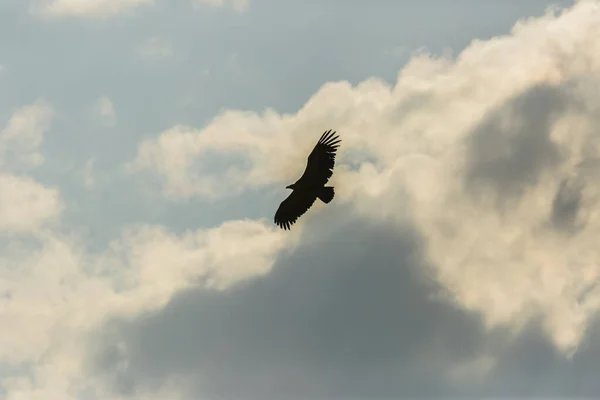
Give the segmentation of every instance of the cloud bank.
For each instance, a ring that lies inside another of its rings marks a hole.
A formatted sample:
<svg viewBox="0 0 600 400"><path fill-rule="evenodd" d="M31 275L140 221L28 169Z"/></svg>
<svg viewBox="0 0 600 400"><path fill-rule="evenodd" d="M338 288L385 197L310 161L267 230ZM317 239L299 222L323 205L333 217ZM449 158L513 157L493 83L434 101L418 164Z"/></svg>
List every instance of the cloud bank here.
<svg viewBox="0 0 600 400"><path fill-rule="evenodd" d="M599 209L597 116L600 60L600 2L582 0L568 10L518 22L509 35L474 42L454 59L417 53L400 72L393 86L374 77L354 86L347 82L327 82L296 114L226 110L200 129L179 124L140 144L128 167L130 180L158 177L160 189L168 200L241 198L254 190L276 190L283 200L284 186L301 174L307 153L323 130L336 129L344 139L333 180L337 190L336 202L310 210L293 231L284 233L266 219L226 221L211 228L177 232L157 224L140 223L125 227L104 249L93 249L82 236L62 225L61 192L36 180L32 171L44 161L41 145L52 120L52 106L40 101L13 111L0 135L1 160L0 235L6 238L0 258L0 316L10 329L0 334L0 360L7 373L1 382L8 399L86 398L302 398L420 396L598 396L598 339Z"/></svg>
<svg viewBox="0 0 600 400"><path fill-rule="evenodd" d="M447 288L454 304L480 313L489 327L505 323L516 329L538 313L556 345L567 352L576 348L592 315L597 311L599 296L595 288L600 260L595 240L598 234L596 167L598 148L596 137L598 72L600 67L600 42L597 35L600 10L597 2L583 1L564 12L549 12L545 17L518 22L510 35L474 42L454 59L417 55L399 72L397 83L392 87L374 78L353 86L346 82L327 83L294 115L282 115L267 109L262 115L240 111L226 111L201 130L179 125L141 144L131 168L155 172L161 179L165 195L177 200L198 196L218 197L236 195L246 189L285 184L300 173L314 138L309 132L320 132L331 127L341 132L344 142L334 183L338 186L338 201L354 204L359 210L377 217L399 219L412 218L426 240L427 258L432 264L430 274ZM210 169L214 157L227 160L221 168Z"/></svg>

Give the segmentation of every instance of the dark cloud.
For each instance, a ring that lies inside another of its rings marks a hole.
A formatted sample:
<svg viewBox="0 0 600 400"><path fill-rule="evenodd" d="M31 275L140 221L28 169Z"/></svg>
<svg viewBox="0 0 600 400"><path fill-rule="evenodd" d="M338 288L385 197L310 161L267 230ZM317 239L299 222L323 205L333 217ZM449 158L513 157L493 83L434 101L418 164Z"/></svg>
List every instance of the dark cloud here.
<svg viewBox="0 0 600 400"><path fill-rule="evenodd" d="M566 111L569 100L565 86L538 85L530 88L496 109L490 112L468 137L468 154L467 187L476 193L481 188L491 188L497 195L500 200L519 197L527 187L535 185L544 171L557 165L561 159L559 149L550 137L551 130L556 118Z"/></svg>
<svg viewBox="0 0 600 400"><path fill-rule="evenodd" d="M586 336L575 353L570 357L560 352L542 331L541 319L533 319L519 335L497 346L495 352L497 356L497 363L492 372L480 387L470 392L471 396L486 397L557 398L597 398L600 394L600 381L596 378L598 369L600 365L600 347L597 342L600 337L600 323L593 323Z"/></svg>
<svg viewBox="0 0 600 400"><path fill-rule="evenodd" d="M551 221L554 227L560 230L570 232L580 229L582 225L578 218L582 204L582 183L573 178L569 179L567 178L561 182L554 197L552 205Z"/></svg>
<svg viewBox="0 0 600 400"><path fill-rule="evenodd" d="M281 256L271 273L218 293L198 288L181 293L161 310L130 320L113 321L107 324L93 352L93 372L105 378L115 391L135 397L138 390L155 390L172 377L184 377L190 384L189 399L286 399L422 397L460 396L600 393L593 379L588 382L557 352L536 324L512 341L504 330L486 332L477 316L449 305L439 300L440 289L426 278L430 270L424 257L424 243L413 228L356 219L329 227L331 220L344 221L345 212L332 208L327 216L309 221L303 245L292 253ZM460 380L452 375L458 368L486 354L497 358L497 366L487 377L469 373ZM581 355L577 365L600 366L597 358ZM588 386L578 386L582 378Z"/></svg>
<svg viewBox="0 0 600 400"><path fill-rule="evenodd" d="M95 361L97 369L108 376L118 391L129 393L137 387L158 385L170 376L183 375L195 380L198 391L214 398L280 398L334 396L385 396L393 394L442 393L445 386L444 372L452 366L448 363L469 359L477 345L481 329L477 319L429 297L433 293L429 283L423 279L423 243L413 230L355 220L333 228L317 221L307 232L320 232L317 237L307 237L304 245L292 254L280 258L271 274L219 293L196 289L182 293L162 310L130 322L115 322L108 327L104 345ZM125 370L115 372L125 358L129 367ZM116 343L125 343L126 352L118 350Z"/></svg>

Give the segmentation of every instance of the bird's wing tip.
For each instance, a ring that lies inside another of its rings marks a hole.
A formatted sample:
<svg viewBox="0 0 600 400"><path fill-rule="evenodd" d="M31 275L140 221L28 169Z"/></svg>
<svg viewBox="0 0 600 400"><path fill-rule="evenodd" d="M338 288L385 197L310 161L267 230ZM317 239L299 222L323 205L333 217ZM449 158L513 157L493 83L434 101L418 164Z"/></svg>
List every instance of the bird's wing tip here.
<svg viewBox="0 0 600 400"><path fill-rule="evenodd" d="M328 145L331 141L339 140L341 141L338 134L334 130L330 129L329 130L324 132L319 140L319 143Z"/></svg>

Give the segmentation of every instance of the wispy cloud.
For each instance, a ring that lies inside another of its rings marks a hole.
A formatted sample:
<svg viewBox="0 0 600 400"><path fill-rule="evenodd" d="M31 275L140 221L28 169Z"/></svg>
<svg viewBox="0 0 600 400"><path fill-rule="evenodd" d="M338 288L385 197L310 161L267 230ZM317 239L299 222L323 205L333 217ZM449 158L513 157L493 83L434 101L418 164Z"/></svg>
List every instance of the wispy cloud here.
<svg viewBox="0 0 600 400"><path fill-rule="evenodd" d="M250 0L191 0L194 8L197 9L201 8L202 5L205 5L215 7L222 7L226 6L230 7L237 12L243 12L247 11L250 5Z"/></svg>
<svg viewBox="0 0 600 400"><path fill-rule="evenodd" d="M132 10L140 6L150 4L153 0L32 0L30 9L32 13L55 17L108 17Z"/></svg>
<svg viewBox="0 0 600 400"><path fill-rule="evenodd" d="M105 96L102 96L97 99L92 108L94 115L104 126L109 127L114 127L117 122L116 112L113 104L109 97Z"/></svg>
<svg viewBox="0 0 600 400"><path fill-rule="evenodd" d="M166 40L161 38L154 37L145 41L139 45L136 49L136 53L140 56L147 58L166 58L172 56L174 52L171 43Z"/></svg>

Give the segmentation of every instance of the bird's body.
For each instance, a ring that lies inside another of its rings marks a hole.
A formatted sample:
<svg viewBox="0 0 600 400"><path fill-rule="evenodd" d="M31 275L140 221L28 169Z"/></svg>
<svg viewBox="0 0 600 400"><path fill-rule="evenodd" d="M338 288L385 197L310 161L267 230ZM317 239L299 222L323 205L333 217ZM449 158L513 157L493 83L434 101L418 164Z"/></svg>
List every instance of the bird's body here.
<svg viewBox="0 0 600 400"><path fill-rule="evenodd" d="M275 215L274 222L283 229L290 229L290 226L313 205L317 198L325 203L329 203L334 198L334 188L330 186L325 186L332 175L335 162L335 154L341 140L330 129L323 134L309 156L306 168L302 176L294 183L285 188L294 190L280 205Z"/></svg>

